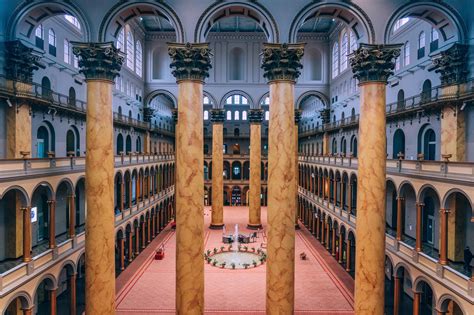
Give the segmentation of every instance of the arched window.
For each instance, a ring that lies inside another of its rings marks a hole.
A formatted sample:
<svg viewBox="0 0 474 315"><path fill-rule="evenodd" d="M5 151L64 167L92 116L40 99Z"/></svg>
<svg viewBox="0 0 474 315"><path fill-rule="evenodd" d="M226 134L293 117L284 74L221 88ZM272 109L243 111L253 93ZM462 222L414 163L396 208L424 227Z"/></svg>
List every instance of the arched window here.
<svg viewBox="0 0 474 315"><path fill-rule="evenodd" d="M238 128L234 128L234 136L239 136L240 134L240 129Z"/></svg>
<svg viewBox="0 0 474 315"><path fill-rule="evenodd" d="M227 111L226 114L226 120L231 120L232 118L232 112L231 111Z"/></svg>
<svg viewBox="0 0 474 315"><path fill-rule="evenodd" d="M397 129L394 134L393 143L393 147L392 158L394 159L398 159L398 154L405 154L405 137L404 133L401 129Z"/></svg>
<svg viewBox="0 0 474 315"><path fill-rule="evenodd" d="M77 130L71 129L67 131L66 138L66 151L67 155L79 156L80 151L79 148L79 133L75 131Z"/></svg>
<svg viewBox="0 0 474 315"><path fill-rule="evenodd" d="M268 121L269 119L269 111L265 111L265 120Z"/></svg>
<svg viewBox="0 0 474 315"><path fill-rule="evenodd" d="M71 59L70 56L70 49L71 51L70 42L66 39L64 39L64 62L69 64Z"/></svg>
<svg viewBox="0 0 474 315"><path fill-rule="evenodd" d="M438 49L439 43L439 35L438 31L434 28L432 28L431 31L430 49L430 52L432 52Z"/></svg>
<svg viewBox="0 0 474 315"><path fill-rule="evenodd" d="M356 136L353 136L351 140L350 148L350 152L351 152L353 157L357 157L357 140Z"/></svg>
<svg viewBox="0 0 474 315"><path fill-rule="evenodd" d="M208 120L209 118L209 112L206 110L205 109L203 116L204 116L204 120Z"/></svg>
<svg viewBox="0 0 474 315"><path fill-rule="evenodd" d="M333 138L332 145L332 154L337 154L337 142L336 138Z"/></svg>
<svg viewBox="0 0 474 315"><path fill-rule="evenodd" d="M41 48L39 49L44 49L44 30L42 24L39 24L36 29L35 32L35 43L36 47Z"/></svg>
<svg viewBox="0 0 474 315"><path fill-rule="evenodd" d="M75 106L76 104L76 93L74 88L72 87L69 88L68 104L71 106Z"/></svg>
<svg viewBox="0 0 474 315"><path fill-rule="evenodd" d="M424 57L425 53L426 40L425 33L423 30L419 35L418 42L418 59Z"/></svg>
<svg viewBox="0 0 474 315"><path fill-rule="evenodd" d="M399 55L395 60L395 69L396 71L400 70L401 66L401 56Z"/></svg>
<svg viewBox="0 0 474 315"><path fill-rule="evenodd" d="M242 114L242 120L247 120L247 111L243 111Z"/></svg>
<svg viewBox="0 0 474 315"><path fill-rule="evenodd" d="M436 156L436 135L433 129L429 128L429 125L425 125L425 126L421 128L418 137L419 144L418 147L418 151L424 155L424 159L427 160L435 160Z"/></svg>
<svg viewBox="0 0 474 315"><path fill-rule="evenodd" d="M120 152L123 152L123 145L124 145L123 141L123 137L121 133L119 133L117 137L116 150L116 155L120 155Z"/></svg>
<svg viewBox="0 0 474 315"><path fill-rule="evenodd" d="M422 88L421 98L421 102L429 102L431 99L431 93L432 85L430 80L428 79L424 81Z"/></svg>
<svg viewBox="0 0 474 315"><path fill-rule="evenodd" d="M244 80L244 72L245 68L244 55L244 51L241 47L236 47L232 49L231 50L229 54L229 80Z"/></svg>
<svg viewBox="0 0 474 315"><path fill-rule="evenodd" d="M129 135L127 135L126 140L126 154L129 154L132 150L132 145L131 136Z"/></svg>
<svg viewBox="0 0 474 315"><path fill-rule="evenodd" d="M341 38L340 60L340 68L341 72L347 69L348 63L348 59L347 54L348 56L348 50L349 46L348 44L349 40L348 37L347 32L344 32Z"/></svg>
<svg viewBox="0 0 474 315"><path fill-rule="evenodd" d="M133 111L129 110L129 116L128 114L129 118L132 118L132 112Z"/></svg>
<svg viewBox="0 0 474 315"><path fill-rule="evenodd" d="M51 83L48 77L47 78L46 76L42 78L41 84L42 98L49 99L53 98L52 97Z"/></svg>
<svg viewBox="0 0 474 315"><path fill-rule="evenodd" d="M350 40L349 38L350 44L350 53L354 52L357 48L357 39L353 31L351 29L350 34Z"/></svg>
<svg viewBox="0 0 474 315"><path fill-rule="evenodd" d="M234 114L234 120L240 120L240 112L239 111L235 111Z"/></svg>
<svg viewBox="0 0 474 315"><path fill-rule="evenodd" d="M339 45L336 41L333 46L332 55L332 78L334 78L338 75L339 71Z"/></svg>
<svg viewBox="0 0 474 315"><path fill-rule="evenodd" d="M56 35L53 29L49 29L48 36L49 50L49 54L56 56Z"/></svg>
<svg viewBox="0 0 474 315"><path fill-rule="evenodd" d="M49 151L54 152L55 150L55 135L54 128L48 121L44 121L42 125L38 128L37 133L37 140L36 144L37 148L37 157L42 158L47 157L47 154Z"/></svg>
<svg viewBox="0 0 474 315"><path fill-rule="evenodd" d="M351 111L351 120L354 120L355 118L355 114L356 116L355 112L355 108L352 108Z"/></svg>
<svg viewBox="0 0 474 315"><path fill-rule="evenodd" d="M143 60L143 56L142 45L140 41L137 41L136 44L136 53L135 66L135 70L136 74L142 77Z"/></svg>
<svg viewBox="0 0 474 315"><path fill-rule="evenodd" d="M404 66L406 66L410 64L410 43L408 42L406 42L404 46Z"/></svg>
<svg viewBox="0 0 474 315"><path fill-rule="evenodd" d="M402 89L400 89L397 95L397 110L405 108L405 101L404 90Z"/></svg>
<svg viewBox="0 0 474 315"><path fill-rule="evenodd" d="M141 139L139 135L136 140L136 152L141 152Z"/></svg>
<svg viewBox="0 0 474 315"><path fill-rule="evenodd" d="M117 39L117 48L121 50L119 51L125 52L125 47L124 43L125 39L125 28L121 28L121 30L119 32Z"/></svg>
<svg viewBox="0 0 474 315"><path fill-rule="evenodd" d="M127 67L133 70L134 66L134 40L132 32L128 29L127 32L127 45L126 47Z"/></svg>

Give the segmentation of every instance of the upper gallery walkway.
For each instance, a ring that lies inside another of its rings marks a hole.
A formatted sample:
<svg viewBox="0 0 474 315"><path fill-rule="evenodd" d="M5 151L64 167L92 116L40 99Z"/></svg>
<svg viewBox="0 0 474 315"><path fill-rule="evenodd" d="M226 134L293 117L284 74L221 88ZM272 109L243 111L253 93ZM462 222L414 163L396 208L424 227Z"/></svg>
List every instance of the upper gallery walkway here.
<svg viewBox="0 0 474 315"><path fill-rule="evenodd" d="M116 307L118 315L133 314L175 314L175 289L176 237L173 229L164 230L163 236L156 239L148 251L144 251L117 280L117 292ZM353 280L320 244L316 243L306 229L296 231L295 314L353 314ZM246 270L242 269L238 270L224 269L205 264L205 314L265 314L265 300L266 266L260 266ZM235 224L239 224L239 231L242 235L254 232L246 229L248 214L248 207L224 207L224 213L228 234L233 232ZM208 229L211 217L210 208L206 207L204 212L205 220L205 250L222 247L222 231ZM257 248L266 242L266 208L262 208L263 231L259 232L256 241L247 246ZM161 260L153 260L154 250L163 245L165 249L165 258ZM307 256L307 260L301 260L299 255L304 252Z"/></svg>

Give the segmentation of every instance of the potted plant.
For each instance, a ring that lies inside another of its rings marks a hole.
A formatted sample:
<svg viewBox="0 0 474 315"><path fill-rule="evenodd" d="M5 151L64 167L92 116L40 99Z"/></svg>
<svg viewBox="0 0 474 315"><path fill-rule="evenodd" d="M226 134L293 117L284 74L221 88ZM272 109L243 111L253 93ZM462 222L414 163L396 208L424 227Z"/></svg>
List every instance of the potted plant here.
<svg viewBox="0 0 474 315"><path fill-rule="evenodd" d="M232 262L231 265L232 269L235 269L236 266L234 262Z"/></svg>
<svg viewBox="0 0 474 315"><path fill-rule="evenodd" d="M244 251L247 252L248 251L248 247L247 246L243 246Z"/></svg>
<svg viewBox="0 0 474 315"><path fill-rule="evenodd" d="M254 260L253 259L252 263L255 268L257 266L257 262Z"/></svg>
<svg viewBox="0 0 474 315"><path fill-rule="evenodd" d="M209 265L212 260L212 258L208 257L207 258L207 262Z"/></svg>
<svg viewBox="0 0 474 315"><path fill-rule="evenodd" d="M216 254L218 251L218 249L216 248L213 249L214 254Z"/></svg>
<svg viewBox="0 0 474 315"><path fill-rule="evenodd" d="M218 262L215 258L212 262L212 265L215 266L216 266Z"/></svg>
<svg viewBox="0 0 474 315"><path fill-rule="evenodd" d="M221 268L225 268L226 264L226 262L223 262L220 264Z"/></svg>
<svg viewBox="0 0 474 315"><path fill-rule="evenodd" d="M206 253L207 253L207 256L210 256L211 252L212 251L208 249Z"/></svg>
<svg viewBox="0 0 474 315"><path fill-rule="evenodd" d="M243 265L245 269L249 269L248 268L250 265L251 264L245 263Z"/></svg>
<svg viewBox="0 0 474 315"><path fill-rule="evenodd" d="M252 252L255 252L256 250L253 246L251 249Z"/></svg>
<svg viewBox="0 0 474 315"><path fill-rule="evenodd" d="M221 252L223 252L225 248L224 246L221 246L220 249Z"/></svg>

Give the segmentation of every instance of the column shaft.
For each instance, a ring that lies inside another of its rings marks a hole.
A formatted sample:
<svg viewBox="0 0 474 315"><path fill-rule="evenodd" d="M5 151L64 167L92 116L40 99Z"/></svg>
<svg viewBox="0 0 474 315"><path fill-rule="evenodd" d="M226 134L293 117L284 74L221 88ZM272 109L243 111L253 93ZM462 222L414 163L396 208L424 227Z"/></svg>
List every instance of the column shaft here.
<svg viewBox="0 0 474 315"><path fill-rule="evenodd" d="M341 232L339 232L338 245L338 263L342 264L343 260L343 254L342 256L343 248L343 243L342 236Z"/></svg>
<svg viewBox="0 0 474 315"><path fill-rule="evenodd" d="M441 232L440 241L439 262L442 266L447 264L447 233L448 217L447 219L449 209L440 209L440 228Z"/></svg>
<svg viewBox="0 0 474 315"><path fill-rule="evenodd" d="M397 225L396 238L399 242L400 241L402 240L403 220L403 204L404 198L400 197L398 197L397 200Z"/></svg>
<svg viewBox="0 0 474 315"><path fill-rule="evenodd" d="M69 238L74 238L75 236L75 197L74 195L70 195L68 198L69 202L69 226L68 230Z"/></svg>
<svg viewBox="0 0 474 315"><path fill-rule="evenodd" d="M346 271L349 272L351 271L351 240L349 239L347 239L346 246Z"/></svg>
<svg viewBox="0 0 474 315"><path fill-rule="evenodd" d="M125 253L125 239L123 237L119 240L120 242L120 270L124 270L125 268L125 257L124 259Z"/></svg>
<svg viewBox="0 0 474 315"><path fill-rule="evenodd" d="M32 260L31 255L31 239L32 235L31 228L31 209L30 207L26 207L21 209L23 212L23 262L28 262Z"/></svg>
<svg viewBox="0 0 474 315"><path fill-rule="evenodd" d="M333 257L334 256L336 255L336 230L333 225L332 230L332 249L331 253Z"/></svg>
<svg viewBox="0 0 474 315"><path fill-rule="evenodd" d="M204 230L203 205L204 200L203 149L203 110L201 101L203 97L203 83L195 81L185 80L178 83L178 111L176 161L176 245L177 249L176 258L176 308L177 314L202 314L204 310L204 261L202 257L203 249ZM222 172L213 174L213 178L222 176Z"/></svg>
<svg viewBox="0 0 474 315"><path fill-rule="evenodd" d="M50 315L56 315L57 313L57 289L54 289L49 291L50 303Z"/></svg>
<svg viewBox="0 0 474 315"><path fill-rule="evenodd" d="M422 214L423 206L425 206L421 203L417 203L416 206L416 245L415 249L418 253L422 251Z"/></svg>
<svg viewBox="0 0 474 315"><path fill-rule="evenodd" d="M55 215L56 201L54 200L50 200L48 201L49 211L49 220L48 224L49 232L49 248L52 249L56 247L55 232Z"/></svg>
<svg viewBox="0 0 474 315"><path fill-rule="evenodd" d="M294 279L295 233L294 227L296 183L295 168L294 105L294 84L287 81L276 81L270 83L270 102L269 145L268 210L268 252L267 275L267 293L266 304L267 314L292 314L294 310Z"/></svg>
<svg viewBox="0 0 474 315"><path fill-rule="evenodd" d="M394 279L394 308L393 315L399 315L400 309L400 303L401 285L401 280L402 278L395 276Z"/></svg>
<svg viewBox="0 0 474 315"><path fill-rule="evenodd" d="M260 123L250 123L250 160L249 205L249 220L248 227L254 229L261 227L261 201L260 197L261 193L261 127Z"/></svg>
<svg viewBox="0 0 474 315"><path fill-rule="evenodd" d="M213 123L212 128L213 133L212 144L212 205L211 228L220 229L224 226L223 215L223 123Z"/></svg>
<svg viewBox="0 0 474 315"><path fill-rule="evenodd" d="M77 276L78 275L74 274L69 277L70 297L70 306L69 311L70 309L70 315L76 315L76 299L77 291L76 282Z"/></svg>
<svg viewBox="0 0 474 315"><path fill-rule="evenodd" d="M419 315L420 313L420 308L421 296L421 292L414 292L413 307L413 315Z"/></svg>

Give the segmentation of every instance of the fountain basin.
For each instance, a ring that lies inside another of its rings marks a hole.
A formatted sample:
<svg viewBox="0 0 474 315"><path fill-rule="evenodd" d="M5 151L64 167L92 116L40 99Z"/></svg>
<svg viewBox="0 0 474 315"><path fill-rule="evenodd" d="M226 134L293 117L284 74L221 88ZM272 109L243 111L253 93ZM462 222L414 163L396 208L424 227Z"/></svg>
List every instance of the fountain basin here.
<svg viewBox="0 0 474 315"><path fill-rule="evenodd" d="M258 250L252 249L247 250L243 249L240 249L237 251L227 248L228 249L222 248L216 251L216 249L213 251L208 250L204 255L206 262L212 266L223 269L248 269L255 268L263 264L266 260L266 254L263 250L259 249Z"/></svg>

